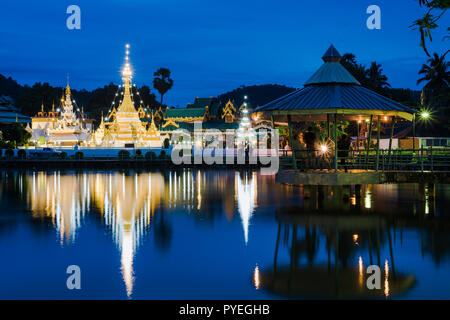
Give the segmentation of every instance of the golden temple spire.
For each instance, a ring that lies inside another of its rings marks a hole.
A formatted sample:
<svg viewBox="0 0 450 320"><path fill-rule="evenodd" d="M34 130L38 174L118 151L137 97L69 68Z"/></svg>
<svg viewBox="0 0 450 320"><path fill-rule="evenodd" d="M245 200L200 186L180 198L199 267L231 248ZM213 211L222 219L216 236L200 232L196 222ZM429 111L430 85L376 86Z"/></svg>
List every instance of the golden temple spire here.
<svg viewBox="0 0 450 320"><path fill-rule="evenodd" d="M71 93L69 83L69 75L67 75L67 85L65 93L66 97L65 98L65 105L67 106L71 106L72 104L71 97Z"/></svg>
<svg viewBox="0 0 450 320"><path fill-rule="evenodd" d="M70 97L70 93L69 78L69 74L67 74L67 83L66 92L66 96L69 95Z"/></svg>
<svg viewBox="0 0 450 320"><path fill-rule="evenodd" d="M55 105L53 100L52 107L52 112L56 111L55 110Z"/></svg>
<svg viewBox="0 0 450 320"><path fill-rule="evenodd" d="M121 104L118 109L118 112L136 112L136 110L133 104L131 97L131 92L130 87L131 83L132 73L129 61L129 44L126 45L125 58L125 64L122 70L122 74L124 83L124 88L123 99Z"/></svg>
<svg viewBox="0 0 450 320"><path fill-rule="evenodd" d="M44 112L44 106L42 101L41 108L41 112Z"/></svg>

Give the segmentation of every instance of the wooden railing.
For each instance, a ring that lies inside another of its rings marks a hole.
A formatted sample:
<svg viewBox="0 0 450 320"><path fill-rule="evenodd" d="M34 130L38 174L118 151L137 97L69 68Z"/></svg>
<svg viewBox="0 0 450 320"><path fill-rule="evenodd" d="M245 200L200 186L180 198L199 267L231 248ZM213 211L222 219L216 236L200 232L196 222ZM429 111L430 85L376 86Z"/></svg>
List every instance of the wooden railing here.
<svg viewBox="0 0 450 320"><path fill-rule="evenodd" d="M337 165L338 170L348 169L349 170L353 169L383 171L450 171L450 148L446 147L431 147L425 148L423 147L418 149L388 150L365 149L359 150L338 150ZM334 153L330 154L321 154L320 149L308 154L306 151L297 151L296 162L298 170L311 169L335 169L335 160ZM280 150L280 165L281 169L291 169L295 167L291 150ZM347 154L344 158L341 154Z"/></svg>

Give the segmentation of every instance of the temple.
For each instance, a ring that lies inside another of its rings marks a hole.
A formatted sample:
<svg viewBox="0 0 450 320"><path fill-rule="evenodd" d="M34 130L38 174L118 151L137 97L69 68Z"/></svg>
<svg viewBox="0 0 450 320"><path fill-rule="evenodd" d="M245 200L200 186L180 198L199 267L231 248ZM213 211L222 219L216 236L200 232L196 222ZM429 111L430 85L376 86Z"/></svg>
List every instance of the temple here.
<svg viewBox="0 0 450 320"><path fill-rule="evenodd" d="M85 141L90 138L93 130L93 119L89 119L82 109L84 108L74 110L74 100L72 100L70 87L68 83L64 94L61 100L61 105L55 112L55 104L52 105L52 110L48 112L44 112L44 105L42 104L40 112L34 117L32 117L32 126L27 128L32 135L30 141L32 145L61 147L63 146L72 147L76 145L85 145Z"/></svg>
<svg viewBox="0 0 450 320"><path fill-rule="evenodd" d="M99 126L92 136L89 142L89 146L96 147L162 147L162 139L156 127L153 115L147 127L147 122L141 121L142 111L142 107L136 110L132 92L131 91L132 85L131 81L132 77L131 67L129 61L129 45L126 45L125 65L122 71L123 81L123 97L118 108L113 108L105 121L103 117Z"/></svg>

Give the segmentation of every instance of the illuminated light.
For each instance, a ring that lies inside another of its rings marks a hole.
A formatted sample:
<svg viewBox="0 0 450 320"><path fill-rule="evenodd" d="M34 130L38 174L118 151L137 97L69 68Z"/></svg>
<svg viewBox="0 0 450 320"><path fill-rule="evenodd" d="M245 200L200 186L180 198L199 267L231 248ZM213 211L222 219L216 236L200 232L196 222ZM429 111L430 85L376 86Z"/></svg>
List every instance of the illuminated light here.
<svg viewBox="0 0 450 320"><path fill-rule="evenodd" d="M327 145L324 144L320 146L320 150L322 154L326 154L328 151L328 149Z"/></svg>
<svg viewBox="0 0 450 320"><path fill-rule="evenodd" d="M365 122L369 123L367 122L371 121L369 119L365 119Z"/></svg>
<svg viewBox="0 0 450 320"><path fill-rule="evenodd" d="M387 121L388 119L388 117L386 116L384 116L384 121Z"/></svg>
<svg viewBox="0 0 450 320"><path fill-rule="evenodd" d="M365 207L366 209L370 209L371 207L371 193L369 189L367 189L365 195L364 204L365 202Z"/></svg>
<svg viewBox="0 0 450 320"><path fill-rule="evenodd" d="M385 276L384 289L384 293L386 297L386 298L390 295L389 280L389 265L387 260L385 260Z"/></svg>
<svg viewBox="0 0 450 320"><path fill-rule="evenodd" d="M246 96L245 94L244 99L247 99L247 95Z"/></svg>
<svg viewBox="0 0 450 320"><path fill-rule="evenodd" d="M351 204L355 206L356 204L356 196L354 196L350 198L351 202Z"/></svg>
<svg viewBox="0 0 450 320"><path fill-rule="evenodd" d="M126 47L127 49L131 47L130 46L129 44L126 44Z"/></svg>
<svg viewBox="0 0 450 320"><path fill-rule="evenodd" d="M359 235L358 234L354 234L353 236L353 240L355 244L355 245L359 245L358 241L359 237Z"/></svg>
<svg viewBox="0 0 450 320"><path fill-rule="evenodd" d="M362 121L360 118L358 121L359 125Z"/></svg>
<svg viewBox="0 0 450 320"><path fill-rule="evenodd" d="M359 282L359 286L362 287L363 287L364 281L363 263L363 262L362 258L360 255L358 263L359 265L359 278L358 276Z"/></svg>
<svg viewBox="0 0 450 320"><path fill-rule="evenodd" d="M253 282L256 290L258 290L260 287L260 273L259 268L256 264L255 270L254 268Z"/></svg>
<svg viewBox="0 0 450 320"><path fill-rule="evenodd" d="M430 117L430 113L426 111L422 111L420 114L420 117L425 120L426 120Z"/></svg>

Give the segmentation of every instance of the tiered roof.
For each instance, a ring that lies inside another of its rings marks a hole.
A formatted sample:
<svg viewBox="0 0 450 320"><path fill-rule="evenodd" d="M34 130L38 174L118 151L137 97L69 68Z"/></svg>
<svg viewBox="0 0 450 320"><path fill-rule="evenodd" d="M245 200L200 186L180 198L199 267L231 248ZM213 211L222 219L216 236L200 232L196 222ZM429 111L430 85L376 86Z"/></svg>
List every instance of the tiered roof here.
<svg viewBox="0 0 450 320"><path fill-rule="evenodd" d="M308 79L303 88L295 91L254 110L253 112L277 115L282 117L288 115L296 115L300 121L305 119L304 115L315 115L314 120L321 120L327 114L341 114L350 116L363 115L380 115L399 116L408 120L411 120L415 111L410 108L361 86L359 82L340 64L341 57L338 51L331 45L322 58L325 63Z"/></svg>

